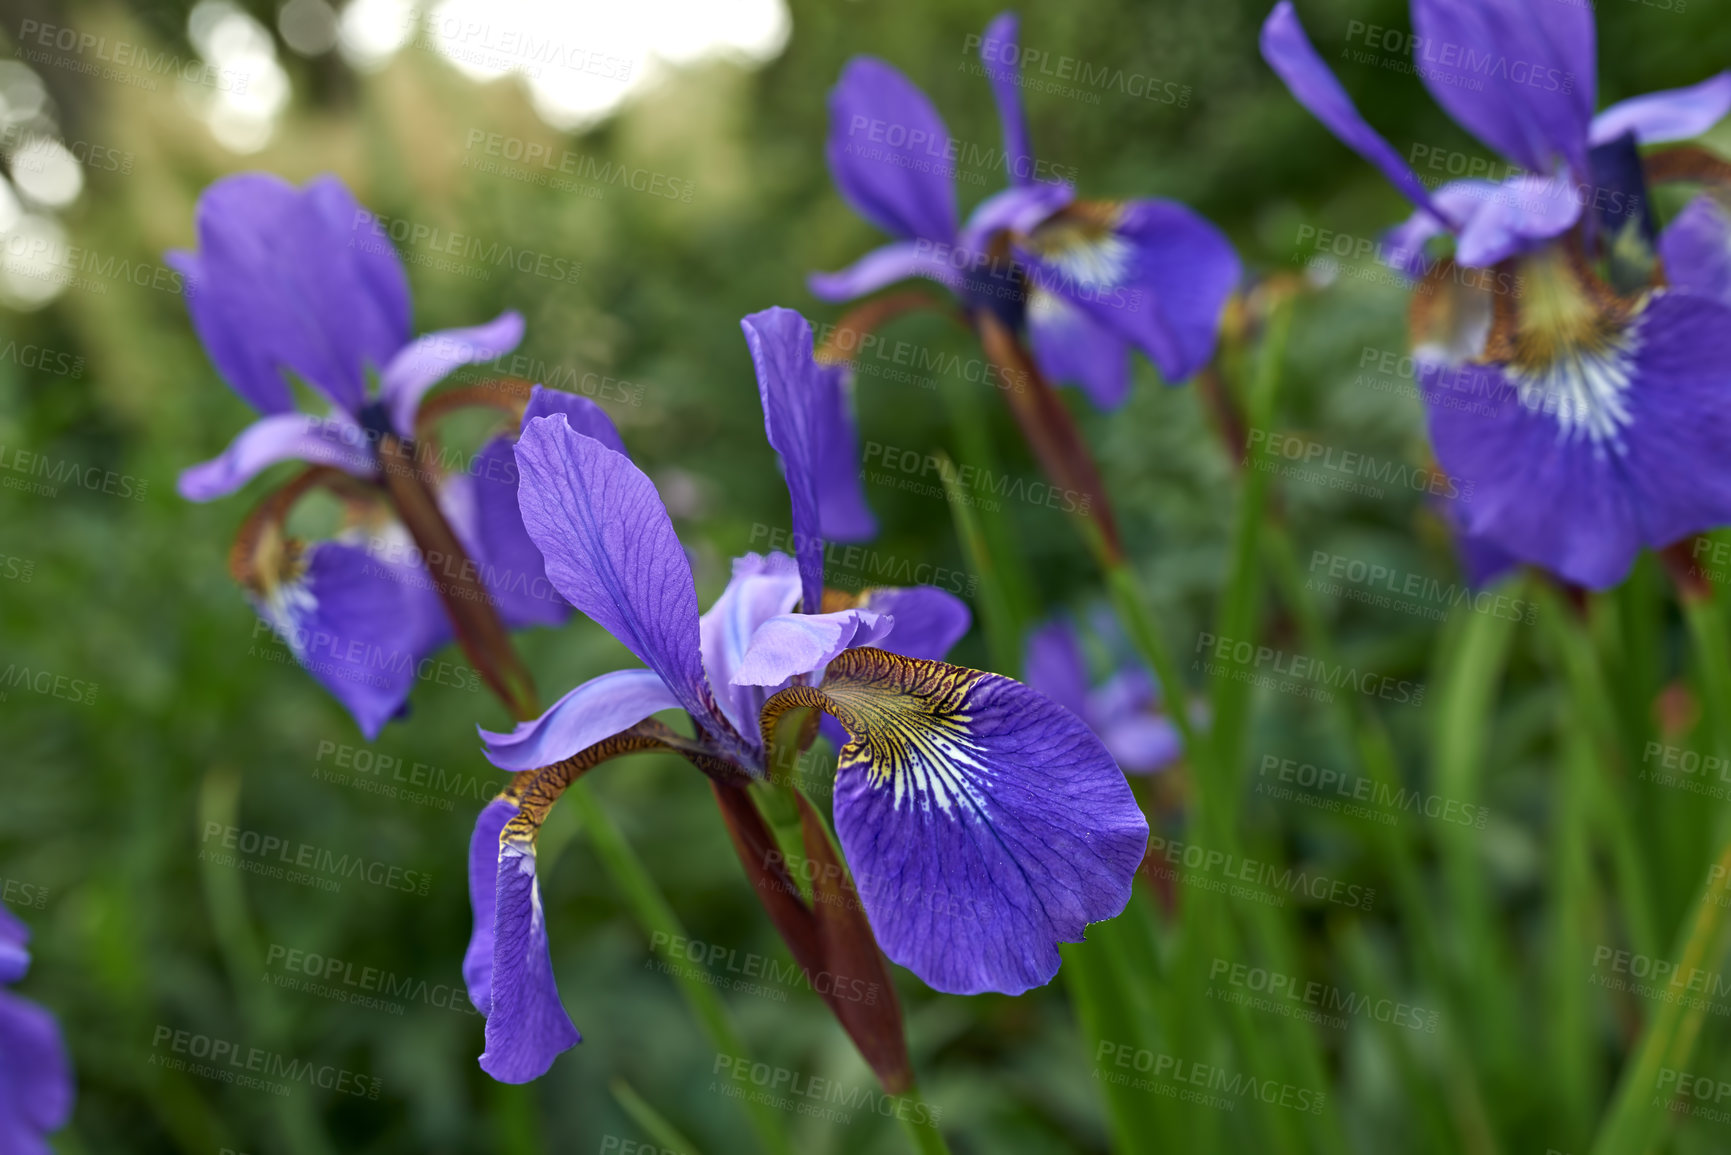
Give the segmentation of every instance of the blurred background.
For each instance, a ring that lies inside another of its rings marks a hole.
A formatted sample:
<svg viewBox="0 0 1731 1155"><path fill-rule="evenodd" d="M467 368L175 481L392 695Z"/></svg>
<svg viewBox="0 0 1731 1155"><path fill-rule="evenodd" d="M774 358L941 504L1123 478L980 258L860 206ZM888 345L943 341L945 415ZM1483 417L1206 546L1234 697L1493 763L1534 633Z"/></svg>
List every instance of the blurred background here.
<svg viewBox="0 0 1731 1155"><path fill-rule="evenodd" d="M645 940L567 813L542 836L541 877L560 987L586 1042L529 1087L498 1087L477 1069L483 1026L460 992L469 920L463 861L474 813L497 784L473 733L508 721L484 691L427 682L373 744L261 626L224 566L235 527L285 469L209 506L176 497L176 473L217 453L250 417L199 348L165 250L192 246L195 198L223 174L261 168L297 181L332 171L384 220L409 271L416 331L477 323L511 307L528 319L515 373L596 398L668 501L708 605L734 557L788 524L738 318L775 303L836 321L803 287L808 271L839 268L882 239L837 196L823 162L827 90L850 55L884 56L931 94L955 137L983 154L998 147L998 123L971 42L997 9L971 0L313 1L131 4L7 1L0 40L0 663L85 684L76 694L0 688L0 870L9 907L33 929L34 968L20 989L61 1018L78 1076L77 1110L58 1152L507 1152L672 1150L653 1115L705 1153L753 1150L752 1131L666 968L696 964L717 982L754 1060L866 1088L872 1079L818 999L799 982L735 981L786 955L736 865L704 780L683 762L639 757L594 775L594 787L702 947L699 965ZM1300 278L1280 426L1391 462L1427 462L1421 409L1400 369L1408 294L1366 259L1319 246L1319 229L1369 237L1407 212L1397 195L1296 106L1255 54L1263 1L1089 0L1023 10L1023 47L1108 77L1026 94L1036 152L1093 196L1181 198L1227 230L1253 278ZM1472 857L1496 908L1498 999L1461 1004L1411 978L1409 922L1367 846L1371 826L1321 807L1248 795L1245 820L1295 861L1380 896L1356 907L1300 896L1279 913L1303 933L1306 973L1333 982L1343 925L1406 1005L1445 1010L1457 1040L1495 1006L1522 1055L1543 1056L1553 981L1548 906L1556 680L1517 656L1497 697ZM897 969L921 1089L957 1152L1107 1151L1098 1044L1080 1029L1066 978L1021 998L937 996ZM1238 475L1195 388L1166 389L1139 359L1134 399L1110 418L1077 402L1162 628L1186 661L1219 596ZM932 372L862 361L856 390L865 440L1039 477L965 329L921 314L888 332L955 358ZM1366 48L1365 26L1410 27L1393 0L1310 0L1301 10L1319 50L1397 149L1492 160L1433 106L1400 51ZM1306 565L1317 551L1456 582L1449 539L1422 491L1355 492L1301 479L1280 483L1282 509ZM1426 1052L1391 1049L1384 1024L1363 1015L1325 1028L1329 1096L1358 1151L1450 1149L1454 1129L1412 1107ZM1608 0L1599 6L1601 102L1701 79L1731 62L1731 29L1722 0L1668 6ZM1019 549L1019 616L1088 615L1103 592L1063 512L1012 500L983 512ZM1450 628L1423 613L1322 595L1334 644L1354 665L1423 684ZM1585 1150L1540 1060L1485 1083L1473 1132L1509 1151ZM212 861L211 823L415 871L425 888L265 877ZM883 554L976 576L943 497L871 483ZM342 1087L238 1087L166 1064L178 1031L350 1072ZM620 662L623 651L589 622L518 635L545 699ZM1259 696L1250 755L1338 765L1340 740L1303 698ZM870 1112L783 1120L798 1152L906 1151L896 1122ZM1705 863L1699 830L1653 868L1667 942ZM1378 707L1410 772L1435 738L1434 700ZM1608 1088L1627 1030L1595 1010L1583 1086ZM1184 839L1185 768L1143 792L1163 837ZM1247 1101L1205 1123L1224 1151L1254 1132L1238 1116L1279 1109ZM962 211L1002 185L1001 171L963 160ZM1731 1147L1724 1123L1686 1120L1676 1142L1699 1151ZM1254 1066L1225 1035L1191 1058ZM991 661L977 626L952 657L982 667ZM1711 1024L1697 1067L1731 1073ZM1138 890L1151 919L1171 918L1155 888ZM583 68L537 58L538 36ZM1443 1086L1443 1116L1467 1107Z"/></svg>

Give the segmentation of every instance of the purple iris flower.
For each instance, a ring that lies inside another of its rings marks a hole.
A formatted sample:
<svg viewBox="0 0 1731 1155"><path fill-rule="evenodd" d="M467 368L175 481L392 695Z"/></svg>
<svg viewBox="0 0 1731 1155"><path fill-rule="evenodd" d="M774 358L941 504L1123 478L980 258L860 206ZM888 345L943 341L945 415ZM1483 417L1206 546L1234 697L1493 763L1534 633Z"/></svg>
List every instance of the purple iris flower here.
<svg viewBox="0 0 1731 1155"><path fill-rule="evenodd" d="M64 1126L70 1117L74 1094L72 1074L60 1031L52 1015L40 1006L0 988L0 1150L10 1155L50 1155L51 1147L44 1136ZM0 908L0 985L21 981L29 967L28 928L9 912Z"/></svg>
<svg viewBox="0 0 1731 1155"><path fill-rule="evenodd" d="M228 495L273 464L294 460L319 468L307 476L344 499L345 527L335 539L304 545L281 530L294 495L280 490L281 508L264 507L249 529L239 572L261 616L309 671L348 709L369 740L402 709L424 659L453 636L432 572L474 564L507 627L560 623L571 610L551 587L518 513L512 439L520 409L525 419L562 411L577 428L623 449L607 416L590 400L536 387L527 398L495 388L482 403L506 410L512 429L454 464L426 443L415 447L414 461L440 473L436 503L468 557L432 558L417 546L386 504L380 446L387 435L414 447L423 400L438 382L460 365L488 361L514 348L524 332L521 316L511 311L480 327L440 331L411 340L407 278L385 231L336 179L327 175L298 188L273 175L249 172L219 180L201 195L197 212L198 252L170 252L168 260L187 277L193 324L214 363L235 392L263 414L217 458L184 471L178 485L183 496L201 502ZM322 415L298 409L290 373L329 404Z"/></svg>
<svg viewBox="0 0 1731 1155"><path fill-rule="evenodd" d="M484 734L489 759L518 776L479 817L469 855L475 929L463 967L473 1003L487 1015L484 1069L504 1082L534 1079L580 1038L558 998L535 875L534 838L547 808L572 778L609 757L656 746L679 750L720 781L739 783L766 777L766 735L785 708L821 708L845 729L834 793L834 823L873 931L886 954L941 991L1018 993L1051 980L1060 963L1056 943L1080 940L1085 926L1121 912L1146 845L1147 825L1111 755L1081 718L1014 680L937 661L969 626L966 606L932 587L868 590L856 597L825 590L822 583L826 368L814 362L809 323L791 310L769 309L742 321L758 378L768 436L782 463L791 500L795 554L742 557L721 597L700 617L690 566L653 483L624 456L555 416L528 422L517 447L523 519L559 591L629 648L645 667L604 674L575 688L538 719L505 734ZM689 714L696 736L684 738L649 718L674 707ZM972 920L943 913L962 895L972 903Z"/></svg>
<svg viewBox="0 0 1731 1155"><path fill-rule="evenodd" d="M1454 181L1432 191L1361 115L1306 38L1289 0L1281 0L1262 27L1262 56L1302 104L1342 141L1378 168L1419 210L1392 234L1392 261L1425 278L1414 308L1415 338L1432 439L1441 468L1475 490L1457 512L1465 536L1588 588L1606 588L1623 579L1638 552L1731 522L1731 468L1722 449L1731 436L1731 298L1731 250L1722 210L1697 201L1657 237L1657 260L1636 284L1617 274L1618 245L1647 226L1641 159L1634 147L1698 136L1731 111L1731 72L1687 88L1629 99L1596 114L1595 32L1591 5L1500 0L1412 0L1422 79L1435 99L1459 124L1510 161L1516 174L1503 181ZM1452 236L1453 261L1427 259L1426 242ZM1469 408L1438 403L1447 393L1465 391L1484 402Z"/></svg>
<svg viewBox="0 0 1731 1155"><path fill-rule="evenodd" d="M1081 385L1100 409L1116 409L1129 394L1131 349L1143 351L1168 381L1184 381L1211 359L1223 305L1239 281L1240 262L1219 230L1186 206L1167 200L1083 201L1067 183L1037 180L1020 89L1016 15L1006 12L994 19L981 39L980 51L1001 119L1010 187L980 204L965 224L958 226L955 191L955 146L942 119L922 91L892 65L872 57L857 57L848 64L830 97L829 167L838 189L861 216L898 238L842 272L813 275L809 287L827 302L853 299L909 277L926 277L948 287L971 313L990 310L1014 329L1025 324L1038 366L1051 380Z"/></svg>
<svg viewBox="0 0 1731 1155"><path fill-rule="evenodd" d="M1086 721L1125 773L1150 774L1166 768L1182 754L1182 737L1174 723L1159 711L1161 699L1158 683L1140 662L1127 661L1097 686L1090 677L1087 659L1077 632L1064 621L1051 621L1029 635L1025 659L1027 685Z"/></svg>

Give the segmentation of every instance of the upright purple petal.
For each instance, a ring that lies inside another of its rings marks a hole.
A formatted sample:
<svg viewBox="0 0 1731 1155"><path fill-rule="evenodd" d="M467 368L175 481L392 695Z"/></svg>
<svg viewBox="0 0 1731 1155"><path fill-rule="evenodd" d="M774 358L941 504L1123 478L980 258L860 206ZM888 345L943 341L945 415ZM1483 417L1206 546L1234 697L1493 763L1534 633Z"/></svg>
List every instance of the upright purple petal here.
<svg viewBox="0 0 1731 1155"><path fill-rule="evenodd" d="M1711 299L1731 308L1731 210L1710 195L1702 194L1694 197L1660 234L1659 247L1668 283L1674 290Z"/></svg>
<svg viewBox="0 0 1731 1155"><path fill-rule="evenodd" d="M1029 636L1024 662L1026 683L1032 689L1085 720L1088 714L1087 695L1090 684L1086 660L1078 637L1070 625L1055 620L1040 627Z"/></svg>
<svg viewBox="0 0 1731 1155"><path fill-rule="evenodd" d="M1703 134L1731 113L1731 71L1726 71L1693 86L1650 93L1614 104L1598 114L1591 123L1590 143L1597 147L1633 131L1638 144L1653 144L1689 139Z"/></svg>
<svg viewBox="0 0 1731 1155"><path fill-rule="evenodd" d="M1110 329L1092 319L1088 313L1059 294L1035 287L1029 293L1026 323L1033 355L1042 373L1055 384L1080 385L1097 409L1108 412L1118 409L1128 398L1131 386L1130 344Z"/></svg>
<svg viewBox="0 0 1731 1155"><path fill-rule="evenodd" d="M870 587L860 593L859 608L889 615L895 622L887 637L875 644L887 651L907 657L934 660L944 660L950 649L968 632L972 614L964 601L948 591L930 585L906 587Z"/></svg>
<svg viewBox="0 0 1731 1155"><path fill-rule="evenodd" d="M828 613L788 613L769 619L759 626L732 679L737 686L779 687L790 679L821 669L846 649L861 646L877 646L890 633L894 622L888 616L870 611L852 608Z"/></svg>
<svg viewBox="0 0 1731 1155"><path fill-rule="evenodd" d="M0 990L0 1150L10 1155L51 1155L52 1149L44 1136L66 1125L70 1117L74 1094L71 1066L57 1023L47 1010L10 992Z"/></svg>
<svg viewBox="0 0 1731 1155"><path fill-rule="evenodd" d="M810 324L794 310L775 307L748 316L740 321L755 368L768 440L780 458L791 502L794 554L800 567L804 611L816 613L821 606L823 589L823 528L819 477L833 477L833 464L822 461L824 451L834 451L835 442L852 441L851 432L834 429L840 418L838 385L832 369L818 366L814 359Z"/></svg>
<svg viewBox="0 0 1731 1155"><path fill-rule="evenodd" d="M562 1004L553 973L544 915L535 874L534 846L505 841L500 847L496 875L494 957L491 979L491 1001L485 1028L486 1049L480 1058L481 1068L501 1082L524 1083L545 1073L559 1054L582 1041Z"/></svg>
<svg viewBox="0 0 1731 1155"><path fill-rule="evenodd" d="M483 325L437 331L421 336L399 350L381 370L379 399L387 408L394 430L404 438L415 437L415 417L424 394L461 365L489 362L516 348L523 336L524 324L521 315L512 309Z"/></svg>
<svg viewBox="0 0 1731 1155"><path fill-rule="evenodd" d="M520 508L527 533L542 553L550 580L567 601L604 627L662 679L678 702L700 721L715 716L701 663L697 600L690 566L654 485L629 458L574 430L562 412L528 421L516 446Z"/></svg>
<svg viewBox="0 0 1731 1155"><path fill-rule="evenodd" d="M995 991L1013 995L1050 981L1060 965L1057 943L1081 941L1086 924L1116 916L1130 899L1132 879L1146 849L1148 828L1124 778L1101 742L1080 718L1019 683L1000 676L858 648L832 662L820 689L851 737L838 762L834 801L836 829L876 936L888 956L940 991L965 994Z"/></svg>
<svg viewBox="0 0 1731 1155"><path fill-rule="evenodd" d="M377 474L377 460L364 430L344 419L313 417L291 411L262 417L243 430L218 457L183 470L177 483L180 494L188 500L203 502L230 495L268 467L287 460L329 466L366 480Z"/></svg>
<svg viewBox="0 0 1731 1155"><path fill-rule="evenodd" d="M548 708L539 718L517 724L509 735L480 730L487 758L496 766L511 771L534 770L560 762L639 723L655 713L683 705L655 672L643 668L608 672L580 684Z"/></svg>
<svg viewBox="0 0 1731 1155"><path fill-rule="evenodd" d="M818 364L814 420L816 438L814 476L818 496L820 533L828 541L853 542L868 540L877 534L877 522L865 499L859 432L853 404L852 370L846 364Z"/></svg>
<svg viewBox="0 0 1731 1155"><path fill-rule="evenodd" d="M910 240L951 241L956 231L954 180L955 163L947 127L924 93L893 66L871 57L856 57L846 66L829 99L830 123L826 154L832 177L841 193L861 215L891 235Z"/></svg>
<svg viewBox="0 0 1731 1155"><path fill-rule="evenodd" d="M469 888L473 920L471 937L464 956L463 973L471 1004L485 1017L491 1010L494 955L497 878L502 834L505 826L519 811L517 804L504 797L496 797L487 804L477 817L469 852Z"/></svg>
<svg viewBox="0 0 1731 1155"><path fill-rule="evenodd" d="M980 41L980 59L990 81L1002 128L1007 174L1013 184L1033 184L1034 160L1031 148L1026 116L1021 97L1017 15L1007 10L1000 14L988 25Z"/></svg>
<svg viewBox="0 0 1731 1155"><path fill-rule="evenodd" d="M802 589L797 563L785 554L775 553L764 556L753 553L734 560L730 583L700 620L702 655L709 683L720 707L738 733L754 743L759 732L759 713L766 696L761 687L735 684L734 675L743 662L759 627L771 618L792 613L801 601Z"/></svg>
<svg viewBox="0 0 1731 1155"><path fill-rule="evenodd" d="M1310 43L1298 19L1291 0L1280 0L1262 26L1260 45L1263 58L1288 87L1295 99L1316 117L1338 139L1380 170L1411 202L1442 219L1442 214L1431 202L1428 191L1400 154L1365 121L1351 100Z"/></svg>
<svg viewBox="0 0 1731 1155"><path fill-rule="evenodd" d="M1594 8L1586 4L1513 0L1412 0L1416 69L1433 98L1461 125L1498 152L1535 175L1554 175L1558 161L1565 162L1576 179L1586 179L1588 138L1596 100Z"/></svg>

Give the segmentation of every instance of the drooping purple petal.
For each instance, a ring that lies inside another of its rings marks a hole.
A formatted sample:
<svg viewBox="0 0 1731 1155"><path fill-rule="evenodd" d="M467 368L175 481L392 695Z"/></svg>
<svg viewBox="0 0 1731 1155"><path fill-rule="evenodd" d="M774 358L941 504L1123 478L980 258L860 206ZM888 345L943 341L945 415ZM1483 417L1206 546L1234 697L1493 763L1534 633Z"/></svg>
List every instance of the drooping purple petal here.
<svg viewBox="0 0 1731 1155"><path fill-rule="evenodd" d="M1118 409L1128 398L1131 385L1130 345L1061 295L1035 287L1029 294L1026 321L1032 352L1042 373L1055 384L1079 385L1097 408L1109 412Z"/></svg>
<svg viewBox="0 0 1731 1155"><path fill-rule="evenodd" d="M836 829L876 936L888 956L940 991L963 994L991 991L1015 994L1050 981L1060 965L1057 943L1081 941L1086 925L1118 914L1130 898L1132 877L1146 849L1148 826L1111 755L1081 719L1021 684L996 675L856 648L834 661L820 687L851 736L838 764L834 801Z"/></svg>
<svg viewBox="0 0 1731 1155"><path fill-rule="evenodd" d="M1583 208L1574 182L1566 177L1546 178L1522 175L1486 189L1474 202L1450 197L1447 207L1460 223L1455 261L1465 267L1486 268L1531 249L1569 230L1579 219Z"/></svg>
<svg viewBox="0 0 1731 1155"><path fill-rule="evenodd" d="M1090 683L1086 660L1076 633L1071 627L1060 621L1052 621L1033 631L1028 639L1024 661L1025 682L1030 688L1085 720L1088 714L1087 695Z"/></svg>
<svg viewBox="0 0 1731 1155"><path fill-rule="evenodd" d="M860 593L859 608L888 615L895 621L889 634L876 644L882 649L907 657L934 660L943 660L950 650L967 632L971 623L971 613L966 603L952 593L935 586L870 587Z"/></svg>
<svg viewBox="0 0 1731 1155"><path fill-rule="evenodd" d="M792 613L775 616L759 626L732 679L739 686L777 687L792 678L820 669L845 650L857 646L876 646L890 633L894 621L886 615L853 608L827 613Z"/></svg>
<svg viewBox="0 0 1731 1155"><path fill-rule="evenodd" d="M1731 113L1731 71L1725 71L1693 86L1650 93L1614 104L1598 114L1591 123L1590 142L1595 146L1611 141L1631 131L1639 144L1653 144L1689 139L1703 134Z"/></svg>
<svg viewBox="0 0 1731 1155"><path fill-rule="evenodd" d="M1036 288L1060 296L1099 324L1146 353L1169 382L1185 381L1212 358L1224 304L1239 282L1240 263L1229 241L1213 225L1183 204L1158 199L1072 208L1028 235L1023 242Z"/></svg>
<svg viewBox="0 0 1731 1155"><path fill-rule="evenodd" d="M1674 290L1709 299L1731 307L1731 211L1711 196L1703 193L1693 198L1660 234L1659 247L1668 283Z"/></svg>
<svg viewBox="0 0 1731 1155"><path fill-rule="evenodd" d="M1435 402L1427 405L1432 438L1441 468L1474 495L1457 510L1466 533L1588 588L1608 588L1623 579L1641 547L1660 548L1691 534L1731 523L1731 473L1722 449L1731 435L1731 410L1723 402L1731 386L1731 310L1708 300L1670 291L1654 297L1620 344L1607 354L1591 354L1586 366L1563 370L1550 390L1529 377L1524 402L1520 383L1495 366L1469 366L1450 371L1484 403L1468 409ZM1423 374L1428 396L1437 371L1427 367Z"/></svg>
<svg viewBox="0 0 1731 1155"><path fill-rule="evenodd" d="M268 467L289 460L334 467L359 478L372 478L378 469L372 445L361 428L341 418L316 418L292 411L263 416L243 430L218 457L183 470L178 481L178 490L185 499L202 502L230 495Z"/></svg>
<svg viewBox="0 0 1731 1155"><path fill-rule="evenodd" d="M1034 162L1025 112L1021 97L1017 15L1007 10L995 17L986 29L980 43L980 59L990 81L1002 128L1007 174L1013 184L1027 184L1033 182Z"/></svg>
<svg viewBox="0 0 1731 1155"><path fill-rule="evenodd" d="M52 1150L44 1136L66 1125L70 1117L74 1095L71 1065L57 1023L47 1010L8 991L0 991L0 1150L10 1155L51 1155Z"/></svg>
<svg viewBox="0 0 1731 1155"><path fill-rule="evenodd" d="M797 563L786 554L774 553L764 556L753 553L734 560L730 583L700 620L702 655L708 679L717 702L737 732L755 743L759 730L759 715L765 695L761 687L734 684L734 674L740 667L761 624L775 617L792 613L803 597Z"/></svg>
<svg viewBox="0 0 1731 1155"><path fill-rule="evenodd" d="M195 327L216 365L237 391L267 414L292 409L293 399L281 371L290 368L351 415L364 404L367 365L381 370L408 339L409 311L407 284L388 237L335 178L321 177L300 190L270 173L243 173L214 182L200 198L197 214L198 253L175 258L192 280L189 302Z"/></svg>
<svg viewBox="0 0 1731 1155"><path fill-rule="evenodd" d="M520 314L510 309L484 325L436 331L419 337L404 347L381 369L379 399L386 407L395 431L404 438L415 437L415 415L426 392L460 366L491 361L516 348L523 336L524 324Z"/></svg>
<svg viewBox="0 0 1731 1155"><path fill-rule="evenodd" d="M813 295L827 302L842 302L866 295L905 279L916 277L932 280L959 294L965 287L965 274L946 259L952 251L939 249L925 241L896 241L872 250L851 266L833 273L814 273L808 276L807 285Z"/></svg>
<svg viewBox="0 0 1731 1155"><path fill-rule="evenodd" d="M1510 0L1412 0L1417 72L1433 98L1454 120L1492 148L1535 175L1552 176L1561 159L1578 179L1585 179L1587 142L1596 102L1595 16L1591 5L1555 2L1517 3Z"/></svg>
<svg viewBox="0 0 1731 1155"><path fill-rule="evenodd" d="M566 600L605 628L664 681L678 702L700 720L714 716L700 658L697 598L690 566L654 484L625 456L574 430L563 413L527 421L516 447L520 508L527 533L542 553L550 580Z"/></svg>
<svg viewBox="0 0 1731 1155"><path fill-rule="evenodd" d="M580 684L548 708L539 718L518 724L508 735L481 730L486 757L496 766L509 771L532 770L555 764L632 726L658 712L684 705L655 672L643 668L608 672Z"/></svg>
<svg viewBox="0 0 1731 1155"><path fill-rule="evenodd" d="M497 881L502 833L506 824L519 812L519 807L508 799L496 796L478 815L470 843L468 876L472 915L472 934L463 960L463 975L471 1003L485 1017L491 1010L494 955Z"/></svg>
<svg viewBox="0 0 1731 1155"><path fill-rule="evenodd" d="M861 215L895 237L950 242L956 231L953 152L947 127L924 93L893 66L872 57L856 57L848 63L829 98L830 124L825 153L832 176L840 192Z"/></svg>
<svg viewBox="0 0 1731 1155"><path fill-rule="evenodd" d="M823 452L852 432L834 429L839 417L839 397L833 371L814 362L811 325L794 310L774 307L748 316L740 321L755 369L768 441L779 456L790 497L794 554L800 568L804 611L816 613L821 606L823 589L823 536L819 476L832 477L833 467L820 459Z"/></svg>
<svg viewBox="0 0 1731 1155"><path fill-rule="evenodd" d="M582 1041L562 1004L553 973L544 915L535 874L534 848L507 841L501 846L497 864L495 905L494 960L491 979L491 1003L485 1027L486 1048L480 1059L481 1068L500 1082L526 1083L544 1074L559 1054Z"/></svg>
<svg viewBox="0 0 1731 1155"><path fill-rule="evenodd" d="M1290 0L1280 0L1262 26L1260 42L1262 57L1287 86L1296 100L1316 117L1338 139L1376 167L1409 201L1442 217L1442 213L1433 206L1426 188L1399 153L1365 121L1351 100L1309 41Z"/></svg>

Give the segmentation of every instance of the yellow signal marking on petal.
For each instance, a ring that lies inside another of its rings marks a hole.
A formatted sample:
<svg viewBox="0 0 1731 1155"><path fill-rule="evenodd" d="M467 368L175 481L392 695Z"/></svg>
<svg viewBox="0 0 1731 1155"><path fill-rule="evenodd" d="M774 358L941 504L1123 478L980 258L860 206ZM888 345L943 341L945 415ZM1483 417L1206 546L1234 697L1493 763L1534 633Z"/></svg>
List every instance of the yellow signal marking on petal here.
<svg viewBox="0 0 1731 1155"><path fill-rule="evenodd" d="M1107 287L1119 285L1128 272L1134 255L1134 246L1115 230L1123 217L1123 206L1104 202L1087 202L1069 206L1035 229L1026 239L1027 247L1074 282L1084 286Z"/></svg>

